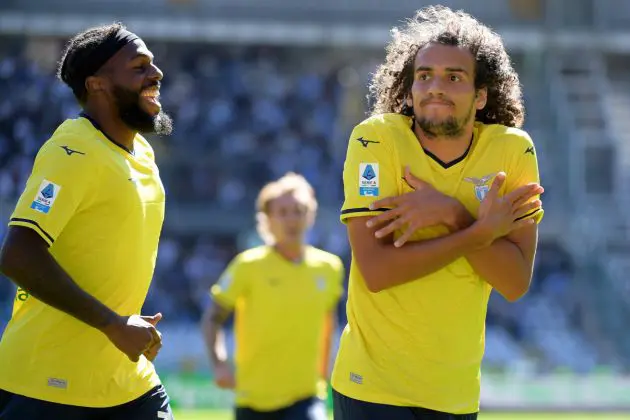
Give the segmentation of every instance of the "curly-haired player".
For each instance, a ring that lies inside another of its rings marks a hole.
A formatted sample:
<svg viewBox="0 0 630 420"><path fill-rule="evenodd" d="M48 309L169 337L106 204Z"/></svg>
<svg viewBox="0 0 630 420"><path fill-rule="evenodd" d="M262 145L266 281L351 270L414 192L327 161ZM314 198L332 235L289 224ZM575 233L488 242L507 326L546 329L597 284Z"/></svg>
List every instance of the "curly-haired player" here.
<svg viewBox="0 0 630 420"><path fill-rule="evenodd" d="M476 419L479 408L480 367L484 349L484 327L488 299L493 288L510 301L520 298L529 287L537 242L537 225L543 214L536 155L531 138L519 128L525 119L518 79L499 36L467 14L442 7L430 7L418 12L403 28L394 30L385 63L379 67L369 88L375 100L371 117L357 125L350 136L343 176L345 199L340 218L347 226L353 256L347 305L348 325L343 332L332 378L335 420L408 419Z"/></svg>

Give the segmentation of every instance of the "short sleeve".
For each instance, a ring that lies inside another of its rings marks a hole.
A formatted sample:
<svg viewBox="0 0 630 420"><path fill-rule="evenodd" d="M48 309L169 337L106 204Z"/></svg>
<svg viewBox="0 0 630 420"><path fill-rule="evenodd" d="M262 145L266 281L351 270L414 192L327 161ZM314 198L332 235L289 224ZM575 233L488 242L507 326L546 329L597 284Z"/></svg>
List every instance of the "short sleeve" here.
<svg viewBox="0 0 630 420"><path fill-rule="evenodd" d="M345 269L341 259L335 256L332 266L332 281L330 306L331 310L335 309L339 301L343 297L344 292Z"/></svg>
<svg viewBox="0 0 630 420"><path fill-rule="evenodd" d="M231 262L222 274L216 284L211 287L210 293L213 299L222 307L226 309L233 309L238 299L245 294L247 286L247 276L243 274L244 269L243 264L238 257Z"/></svg>
<svg viewBox="0 0 630 420"><path fill-rule="evenodd" d="M376 135L376 131L369 124L361 124L354 129L350 137L343 171L344 201L341 213L341 221L343 222L352 217L376 215L385 209L377 209L372 212L369 208L370 204L379 199L399 194L398 187L397 169L394 163L394 153L391 145L381 136Z"/></svg>
<svg viewBox="0 0 630 420"><path fill-rule="evenodd" d="M518 134L514 134L515 138L513 142L510 142L510 154L508 170L506 172L506 194L522 186L532 182L536 183L540 183L539 171L536 150L533 141L524 131ZM538 224L542 220L545 210L541 207L532 211L526 215L519 219L533 218ZM540 199L540 196L535 196L530 201Z"/></svg>
<svg viewBox="0 0 630 420"><path fill-rule="evenodd" d="M89 154L73 144L72 139L51 139L43 145L37 155L30 175L9 222L9 226L21 226L31 228L36 232L51 246L62 232L64 228L84 203L92 185L98 175L98 170L94 165Z"/></svg>

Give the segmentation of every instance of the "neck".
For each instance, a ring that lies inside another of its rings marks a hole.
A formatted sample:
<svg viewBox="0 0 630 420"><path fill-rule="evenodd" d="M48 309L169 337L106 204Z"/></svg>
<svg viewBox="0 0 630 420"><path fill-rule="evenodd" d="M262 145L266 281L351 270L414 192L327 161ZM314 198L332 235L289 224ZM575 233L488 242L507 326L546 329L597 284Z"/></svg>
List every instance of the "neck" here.
<svg viewBox="0 0 630 420"><path fill-rule="evenodd" d="M467 151L470 145L474 130L474 122L467 124L459 135L455 136L433 136L424 132L414 120L413 130L421 145L424 149L430 152L444 162L449 162L459 158Z"/></svg>
<svg viewBox="0 0 630 420"><path fill-rule="evenodd" d="M87 104L84 108L84 113L97 123L100 130L112 141L130 152L133 152L134 139L137 133L137 132L129 128L121 119L116 116L107 108L100 106L95 106L92 104Z"/></svg>
<svg viewBox="0 0 630 420"><path fill-rule="evenodd" d="M305 246L303 243L278 243L274 245L275 250L283 257L288 260L296 262L302 260L304 256Z"/></svg>

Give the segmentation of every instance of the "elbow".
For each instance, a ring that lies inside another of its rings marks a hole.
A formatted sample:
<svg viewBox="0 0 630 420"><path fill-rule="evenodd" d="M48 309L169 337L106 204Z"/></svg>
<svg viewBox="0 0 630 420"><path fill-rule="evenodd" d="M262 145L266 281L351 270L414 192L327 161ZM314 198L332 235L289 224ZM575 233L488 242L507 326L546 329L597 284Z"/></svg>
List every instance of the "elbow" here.
<svg viewBox="0 0 630 420"><path fill-rule="evenodd" d="M526 295L529 290L530 283L528 280L521 285L515 286L506 291L502 293L504 297L508 302L512 303L516 302Z"/></svg>
<svg viewBox="0 0 630 420"><path fill-rule="evenodd" d="M365 283L367 288L369 292L374 293L378 293L385 289L377 282L375 281L369 281L365 277Z"/></svg>
<svg viewBox="0 0 630 420"><path fill-rule="evenodd" d="M13 270L14 272L12 261L7 250L6 246L0 249L0 274L12 279Z"/></svg>
<svg viewBox="0 0 630 420"><path fill-rule="evenodd" d="M202 331L208 331L211 326L212 322L212 317L211 310L212 309L208 308L203 312L199 325Z"/></svg>
<svg viewBox="0 0 630 420"><path fill-rule="evenodd" d="M382 280L382 274L377 270L372 267L367 268L361 271L366 287L370 293L378 293L384 290L387 287L384 287L384 283Z"/></svg>

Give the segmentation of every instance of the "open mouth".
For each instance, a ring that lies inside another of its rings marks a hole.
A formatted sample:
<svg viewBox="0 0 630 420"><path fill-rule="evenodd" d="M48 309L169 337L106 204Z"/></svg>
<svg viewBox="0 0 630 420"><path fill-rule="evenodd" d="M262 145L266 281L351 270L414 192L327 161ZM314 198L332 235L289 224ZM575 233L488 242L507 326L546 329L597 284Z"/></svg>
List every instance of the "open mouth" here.
<svg viewBox="0 0 630 420"><path fill-rule="evenodd" d="M146 89L141 92L141 97L148 102L158 107L162 106L161 105L159 101L160 93L159 88L157 87L153 87Z"/></svg>

